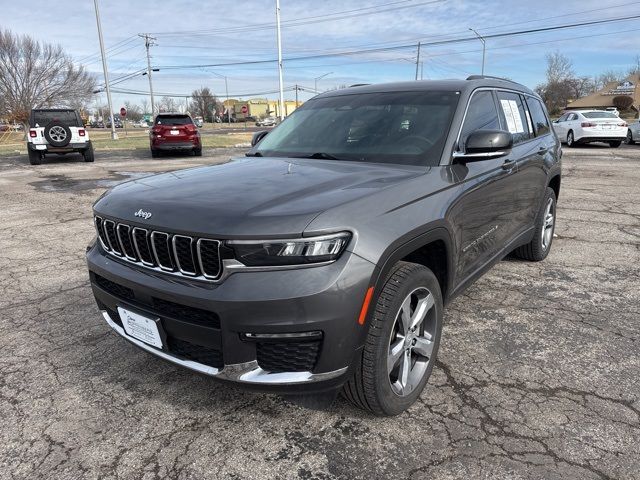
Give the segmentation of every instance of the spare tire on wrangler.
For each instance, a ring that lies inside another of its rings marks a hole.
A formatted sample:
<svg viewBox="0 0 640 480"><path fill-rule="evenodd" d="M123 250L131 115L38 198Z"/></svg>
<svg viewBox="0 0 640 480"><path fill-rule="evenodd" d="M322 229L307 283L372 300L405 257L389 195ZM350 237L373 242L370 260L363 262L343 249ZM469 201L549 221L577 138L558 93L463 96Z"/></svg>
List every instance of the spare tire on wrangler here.
<svg viewBox="0 0 640 480"><path fill-rule="evenodd" d="M66 125L58 121L53 121L46 125L44 130L44 134L45 138L51 146L58 147L65 147L70 143L72 136L70 128Z"/></svg>

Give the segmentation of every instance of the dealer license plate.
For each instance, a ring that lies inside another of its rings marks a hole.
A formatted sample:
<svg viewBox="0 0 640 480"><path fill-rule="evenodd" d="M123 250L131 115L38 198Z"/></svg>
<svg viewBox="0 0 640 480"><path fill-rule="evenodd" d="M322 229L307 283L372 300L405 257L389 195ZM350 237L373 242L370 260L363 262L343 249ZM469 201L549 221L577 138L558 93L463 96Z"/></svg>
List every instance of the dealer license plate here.
<svg viewBox="0 0 640 480"><path fill-rule="evenodd" d="M150 345L158 348L162 348L162 343L157 324L155 320L131 311L121 307L118 307L118 312L125 330L128 335Z"/></svg>
<svg viewBox="0 0 640 480"><path fill-rule="evenodd" d="M170 133L172 135L178 135L179 133L179 131L177 130L171 130Z"/></svg>

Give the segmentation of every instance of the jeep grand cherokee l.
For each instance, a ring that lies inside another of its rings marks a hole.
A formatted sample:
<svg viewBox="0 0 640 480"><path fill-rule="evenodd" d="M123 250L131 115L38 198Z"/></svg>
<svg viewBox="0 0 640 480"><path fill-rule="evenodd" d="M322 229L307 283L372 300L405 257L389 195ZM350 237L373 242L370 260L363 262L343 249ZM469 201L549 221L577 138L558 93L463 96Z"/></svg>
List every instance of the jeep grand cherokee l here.
<svg viewBox="0 0 640 480"><path fill-rule="evenodd" d="M560 183L560 147L540 98L526 87L506 80L475 76L461 81L430 81L363 86L321 94L307 102L267 135L257 133L248 156L225 163L152 176L119 185L104 195L93 205L98 239L86 253L93 292L106 322L120 335L142 349L171 362L245 387L282 393L341 392L356 405L380 415L396 415L409 407L421 393L433 368L441 337L444 306L490 267L511 252L526 260L544 260L551 248Z"/></svg>

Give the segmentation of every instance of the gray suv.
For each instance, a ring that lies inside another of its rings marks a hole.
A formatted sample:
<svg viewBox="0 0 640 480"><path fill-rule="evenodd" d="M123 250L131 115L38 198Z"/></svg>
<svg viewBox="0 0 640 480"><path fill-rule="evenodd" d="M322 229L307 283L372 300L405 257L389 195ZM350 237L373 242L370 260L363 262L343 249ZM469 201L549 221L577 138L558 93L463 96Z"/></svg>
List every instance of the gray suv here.
<svg viewBox="0 0 640 480"><path fill-rule="evenodd" d="M441 338L444 306L508 253L533 262L545 259L551 247L561 175L561 148L540 98L526 87L503 79L475 76L459 81L430 81L361 86L322 94L307 102L273 130L256 134L250 152L227 163L157 175L119 185L102 196L94 205L97 240L88 248L87 257L93 293L108 325L131 343L165 360L237 385L284 394L334 394L340 391L354 404L379 415L395 415L410 407L421 393L432 371Z"/></svg>

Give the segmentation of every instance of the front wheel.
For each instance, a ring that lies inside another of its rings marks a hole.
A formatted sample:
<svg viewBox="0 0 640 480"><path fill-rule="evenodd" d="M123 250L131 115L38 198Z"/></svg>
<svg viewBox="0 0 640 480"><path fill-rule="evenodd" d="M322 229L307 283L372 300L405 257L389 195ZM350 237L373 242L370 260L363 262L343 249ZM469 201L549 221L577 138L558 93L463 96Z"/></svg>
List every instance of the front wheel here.
<svg viewBox="0 0 640 480"><path fill-rule="evenodd" d="M430 269L418 264L398 262L389 274L372 311L368 335L354 375L344 386L343 395L356 406L382 416L398 415L410 407L421 394L433 369L439 345L443 319L443 304L439 281Z"/></svg>
<svg viewBox="0 0 640 480"><path fill-rule="evenodd" d="M608 142L611 148L619 148L622 143L622 141L618 140L616 141L612 141Z"/></svg>
<svg viewBox="0 0 640 480"><path fill-rule="evenodd" d="M527 244L517 248L514 252L516 256L529 261L541 261L546 258L550 250L553 238L555 228L556 210L556 196L553 188L547 187L541 210L537 214L533 239Z"/></svg>

